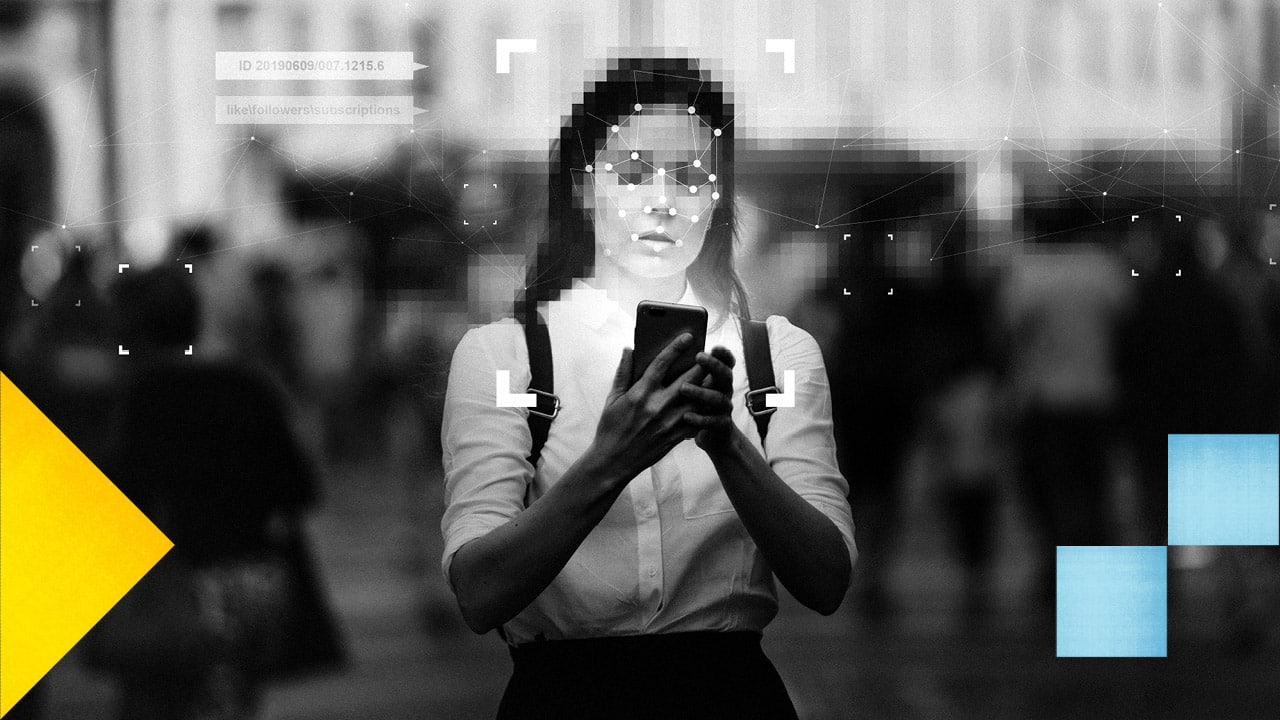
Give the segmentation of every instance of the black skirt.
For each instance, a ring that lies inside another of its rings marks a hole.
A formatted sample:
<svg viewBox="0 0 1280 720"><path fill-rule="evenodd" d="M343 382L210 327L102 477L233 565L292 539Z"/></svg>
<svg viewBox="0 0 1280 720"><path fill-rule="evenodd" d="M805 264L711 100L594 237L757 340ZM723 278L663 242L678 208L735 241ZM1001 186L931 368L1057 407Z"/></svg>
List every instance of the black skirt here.
<svg viewBox="0 0 1280 720"><path fill-rule="evenodd" d="M695 632L635 636L534 642L510 648L515 667L498 711L498 720L598 718L796 718L796 711L776 670L760 648L760 634L749 632Z"/></svg>

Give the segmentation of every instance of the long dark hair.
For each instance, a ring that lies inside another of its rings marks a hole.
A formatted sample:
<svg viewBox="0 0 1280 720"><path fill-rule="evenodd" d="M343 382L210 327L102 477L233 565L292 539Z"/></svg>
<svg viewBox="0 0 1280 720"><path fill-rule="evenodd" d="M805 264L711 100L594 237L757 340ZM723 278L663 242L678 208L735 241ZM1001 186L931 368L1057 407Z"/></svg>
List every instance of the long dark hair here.
<svg viewBox="0 0 1280 720"><path fill-rule="evenodd" d="M595 237L593 218L583 204L584 173L606 140L612 125L632 113L635 104L646 106L669 104L694 107L697 116L711 128L718 129L717 186L720 197L708 222L703 248L686 273L691 286L725 318L731 311L745 320L750 318L746 291L735 269L733 260L736 226L734 207L734 116L730 96L691 59L629 58L612 61L604 79L596 81L585 93L581 104L574 103L568 122L561 127L559 138L552 145L549 173L549 207L547 235L538 241L530 256L525 286L516 303L516 315L523 322L536 322L538 303L555 299L576 279L588 276L594 271Z"/></svg>

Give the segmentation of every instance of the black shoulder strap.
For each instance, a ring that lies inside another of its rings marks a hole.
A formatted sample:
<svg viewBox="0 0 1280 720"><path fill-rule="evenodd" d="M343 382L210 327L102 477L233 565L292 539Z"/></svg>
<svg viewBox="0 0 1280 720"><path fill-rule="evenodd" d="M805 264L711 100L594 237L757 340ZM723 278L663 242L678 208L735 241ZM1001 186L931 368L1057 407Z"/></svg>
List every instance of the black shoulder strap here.
<svg viewBox="0 0 1280 720"><path fill-rule="evenodd" d="M537 406L529 409L528 422L532 438L531 450L528 459L535 468L548 435L551 421L559 409L559 402L554 393L554 381L551 345L547 325L537 317L530 322L524 322L524 332L529 357L530 379L529 389L537 395Z"/></svg>
<svg viewBox="0 0 1280 720"><path fill-rule="evenodd" d="M747 407L755 419L762 443L766 437L770 416L776 409L765 405L765 393L779 391L776 386L766 322L760 321L744 321L742 325L743 335L743 343L749 390L747 397Z"/></svg>

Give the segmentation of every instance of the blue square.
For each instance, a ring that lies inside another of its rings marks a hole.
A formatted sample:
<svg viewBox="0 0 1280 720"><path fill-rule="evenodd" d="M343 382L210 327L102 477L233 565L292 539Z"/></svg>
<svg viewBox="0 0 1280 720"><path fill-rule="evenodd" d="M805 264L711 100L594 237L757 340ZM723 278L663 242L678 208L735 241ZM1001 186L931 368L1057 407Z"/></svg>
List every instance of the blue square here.
<svg viewBox="0 0 1280 720"><path fill-rule="evenodd" d="M1057 657L1167 657L1167 546L1058 546L1057 551Z"/></svg>
<svg viewBox="0 0 1280 720"><path fill-rule="evenodd" d="M1203 434L1201 435L1168 435L1168 511L1169 545L1280 545L1280 436L1272 434L1245 435Z"/></svg>

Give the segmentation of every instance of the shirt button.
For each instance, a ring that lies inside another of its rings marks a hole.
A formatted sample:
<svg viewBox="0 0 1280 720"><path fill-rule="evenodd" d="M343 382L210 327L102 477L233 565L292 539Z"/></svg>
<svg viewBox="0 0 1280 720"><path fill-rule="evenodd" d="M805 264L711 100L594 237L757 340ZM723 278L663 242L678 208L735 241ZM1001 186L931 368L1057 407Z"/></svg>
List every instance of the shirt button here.
<svg viewBox="0 0 1280 720"><path fill-rule="evenodd" d="M656 570L651 568L648 572L648 576L652 578L656 576Z"/></svg>

